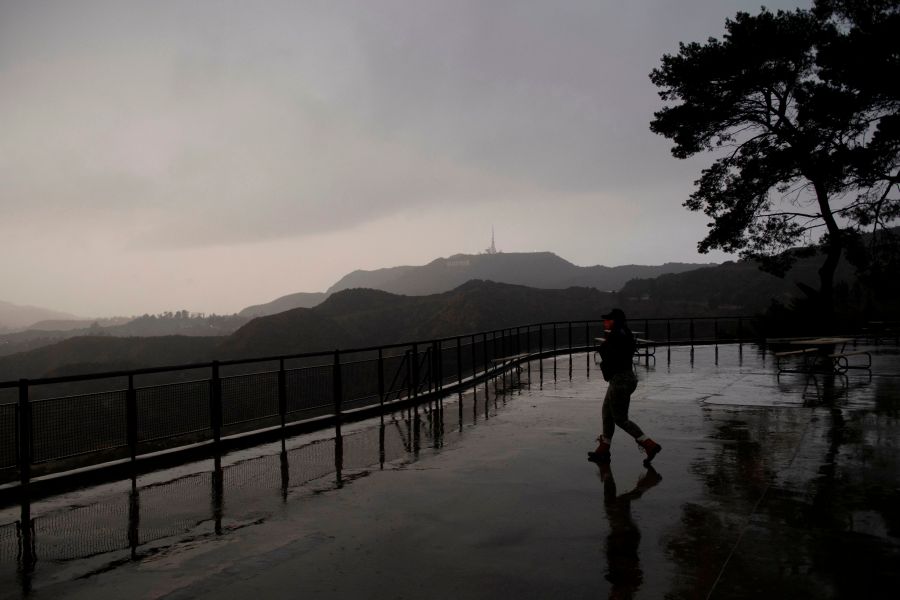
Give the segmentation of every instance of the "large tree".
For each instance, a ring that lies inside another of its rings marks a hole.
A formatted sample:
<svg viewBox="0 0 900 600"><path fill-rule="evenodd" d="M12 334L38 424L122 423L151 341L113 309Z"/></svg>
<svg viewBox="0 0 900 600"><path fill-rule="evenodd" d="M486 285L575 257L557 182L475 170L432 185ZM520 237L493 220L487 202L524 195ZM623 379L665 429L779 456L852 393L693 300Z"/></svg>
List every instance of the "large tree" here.
<svg viewBox="0 0 900 600"><path fill-rule="evenodd" d="M882 229L900 216L900 92L900 0L818 0L812 10L742 13L727 22L724 38L680 45L678 53L663 56L661 65L649 75L667 105L655 114L650 129L674 141L673 156L683 158L710 151L717 157L703 172L685 206L710 216L709 233L697 246L702 253L716 248L761 260L767 269L781 273L790 266L792 254L784 251L801 242L818 242L824 255L817 298L824 311L832 310L834 274L842 255L859 239L857 232Z"/></svg>

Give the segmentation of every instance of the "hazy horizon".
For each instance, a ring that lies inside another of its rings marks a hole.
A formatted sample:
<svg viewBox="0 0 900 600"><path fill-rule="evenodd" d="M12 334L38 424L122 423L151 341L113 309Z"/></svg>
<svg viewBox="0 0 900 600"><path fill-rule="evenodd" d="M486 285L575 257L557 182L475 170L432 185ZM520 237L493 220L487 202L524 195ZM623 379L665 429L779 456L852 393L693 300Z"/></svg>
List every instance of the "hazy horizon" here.
<svg viewBox="0 0 900 600"><path fill-rule="evenodd" d="M320 290L295 290L244 305L232 311L221 313L214 311L188 310L192 313L198 313L228 315L237 313L242 309L256 305L265 304L282 297L300 293L324 293L345 276L350 274L358 269L354 269L342 274ZM71 314L76 318L88 320L93 319L125 318L136 317L146 314L161 314L165 312L174 312L184 309L177 307L168 307L152 313L92 314ZM368 269L359 269L366 271L373 271L408 266L418 267L427 265L435 260L447 259L457 255L473 256L486 253L484 251L468 253L458 253L434 258L423 263L390 265ZM33 308L44 309L64 313L71 313L57 307L31 304L23 305L12 303L0 298L0 305L11 304L24 308ZM600 266L613 268L635 266L656 266L663 265L663 262L651 265L638 265L631 263L620 265L580 265L567 261L580 267L587 267ZM540 250L516 252L504 252L500 250L498 254L538 254L547 252L558 255L559 254L548 250ZM706 261L696 261L696 264L709 263L715 263L707 259ZM665 261L669 262L683 262L681 261ZM567 260L564 256L559 258ZM4 325L0 322L0 328Z"/></svg>
<svg viewBox="0 0 900 600"><path fill-rule="evenodd" d="M698 255L695 244L705 235L706 219L681 207L706 160L677 161L669 153L670 142L649 132L649 121L662 104L647 74L680 43L722 36L725 20L739 10L758 12L760 3L747 0L501 2L416 0L196 1L188 3L99 0L31 2L0 1L0 205L5 257L0 263L0 300L94 317L180 310L226 314L291 293L323 291L349 271L426 263L438 257L484 250L495 227L498 248L509 253L546 249L580 266L722 261L734 258L721 253ZM809 3L775 2L769 9L801 7Z"/></svg>

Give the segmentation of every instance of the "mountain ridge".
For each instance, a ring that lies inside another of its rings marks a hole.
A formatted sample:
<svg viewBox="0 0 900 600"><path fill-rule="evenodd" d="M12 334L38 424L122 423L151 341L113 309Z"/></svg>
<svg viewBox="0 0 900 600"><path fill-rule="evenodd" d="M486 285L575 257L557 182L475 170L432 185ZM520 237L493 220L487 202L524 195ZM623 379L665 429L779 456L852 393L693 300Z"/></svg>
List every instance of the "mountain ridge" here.
<svg viewBox="0 0 900 600"><path fill-rule="evenodd" d="M77 316L64 312L31 305L20 305L0 300L0 331L20 329L42 321L55 320L79 320Z"/></svg>

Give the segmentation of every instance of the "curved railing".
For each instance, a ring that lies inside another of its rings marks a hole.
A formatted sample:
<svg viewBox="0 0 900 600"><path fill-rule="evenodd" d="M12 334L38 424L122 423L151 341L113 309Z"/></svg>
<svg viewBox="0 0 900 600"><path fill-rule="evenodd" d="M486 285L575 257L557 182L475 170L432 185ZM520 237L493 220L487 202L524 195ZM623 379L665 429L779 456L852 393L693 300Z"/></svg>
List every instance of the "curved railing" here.
<svg viewBox="0 0 900 600"><path fill-rule="evenodd" d="M362 348L208 362L37 379L0 382L0 483L17 481L26 486L33 478L104 463L133 461L167 451L221 443L273 430L328 427L343 420L361 418L389 407L459 390L533 358L589 350L602 333L602 321L587 320L533 324L437 339ZM640 336L661 345L717 343L753 339L756 325L752 317L633 319L630 323Z"/></svg>

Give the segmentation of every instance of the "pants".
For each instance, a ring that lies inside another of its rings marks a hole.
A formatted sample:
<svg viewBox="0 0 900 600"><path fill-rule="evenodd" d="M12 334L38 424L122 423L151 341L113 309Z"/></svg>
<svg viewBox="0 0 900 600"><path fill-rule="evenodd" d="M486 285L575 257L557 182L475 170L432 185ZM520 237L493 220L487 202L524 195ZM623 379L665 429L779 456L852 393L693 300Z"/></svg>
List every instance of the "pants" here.
<svg viewBox="0 0 900 600"><path fill-rule="evenodd" d="M602 417L603 435L607 440L611 440L615 431L616 424L634 438L641 437L643 433L639 426L628 418L628 413L631 395L637 386L637 380L634 372L626 372L615 375L610 379L608 389L602 406Z"/></svg>

